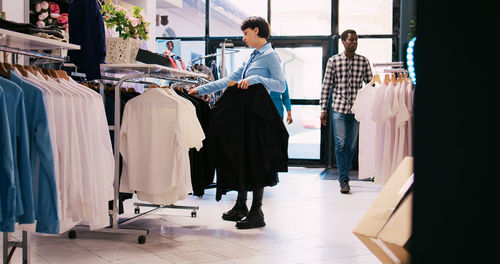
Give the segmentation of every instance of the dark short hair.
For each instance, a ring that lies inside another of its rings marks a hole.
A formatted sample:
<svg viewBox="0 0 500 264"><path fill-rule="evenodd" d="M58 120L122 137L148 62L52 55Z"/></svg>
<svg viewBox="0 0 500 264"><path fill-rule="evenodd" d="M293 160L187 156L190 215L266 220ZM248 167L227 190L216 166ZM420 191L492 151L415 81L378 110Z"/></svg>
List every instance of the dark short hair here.
<svg viewBox="0 0 500 264"><path fill-rule="evenodd" d="M257 35L262 38L268 39L270 36L270 29L269 25L265 19L261 17L260 17L252 16L254 17L249 17L244 20L241 25L241 29L242 31L248 28L254 29L255 28L259 28L259 31Z"/></svg>
<svg viewBox="0 0 500 264"><path fill-rule="evenodd" d="M344 41L348 38L348 34L352 34L357 35L356 31L351 29L348 29L344 31L341 35L341 40Z"/></svg>
<svg viewBox="0 0 500 264"><path fill-rule="evenodd" d="M173 47L174 45L173 41L168 41L167 43L167 47L169 43L171 43Z"/></svg>

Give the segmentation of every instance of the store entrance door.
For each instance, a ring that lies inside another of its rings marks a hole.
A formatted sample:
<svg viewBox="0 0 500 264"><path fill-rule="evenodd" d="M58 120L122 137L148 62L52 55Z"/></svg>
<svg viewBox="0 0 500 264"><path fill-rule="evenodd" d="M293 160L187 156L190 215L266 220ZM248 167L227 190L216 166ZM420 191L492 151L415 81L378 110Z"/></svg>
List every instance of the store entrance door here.
<svg viewBox="0 0 500 264"><path fill-rule="evenodd" d="M325 151L320 151L326 147L327 140L322 140L322 131L320 123L320 108L319 101L321 94L321 88L323 72L330 53L330 38L316 38L314 39L274 39L270 40L281 59L281 64L285 79L287 81L292 107L291 107L293 122L289 126L286 122L286 113L284 119L285 125L289 134L289 146L288 153L291 165L315 166L324 166L326 162ZM245 46L241 39L231 40L234 46L228 50L224 60L224 67L226 71L226 76L243 64L249 57L252 49ZM209 52L222 53L220 45L223 41L215 43L211 42ZM217 63L222 69L222 57L217 55ZM237 52L232 54L230 49Z"/></svg>

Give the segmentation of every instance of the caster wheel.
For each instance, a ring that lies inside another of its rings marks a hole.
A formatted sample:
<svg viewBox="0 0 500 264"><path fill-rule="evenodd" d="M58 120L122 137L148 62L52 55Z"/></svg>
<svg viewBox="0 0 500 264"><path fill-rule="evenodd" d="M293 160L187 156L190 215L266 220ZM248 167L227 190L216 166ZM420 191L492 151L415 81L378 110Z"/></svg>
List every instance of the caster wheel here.
<svg viewBox="0 0 500 264"><path fill-rule="evenodd" d="M68 238L73 239L77 238L76 237L76 231L72 230L70 232L69 230L68 237Z"/></svg>
<svg viewBox="0 0 500 264"><path fill-rule="evenodd" d="M197 216L197 212L196 211L192 211L191 213L191 217L195 218Z"/></svg>
<svg viewBox="0 0 500 264"><path fill-rule="evenodd" d="M139 214L140 212L140 208L138 207L137 206L134 210L135 214Z"/></svg>
<svg viewBox="0 0 500 264"><path fill-rule="evenodd" d="M141 244L145 244L146 240L146 237L142 235L138 237L138 243Z"/></svg>

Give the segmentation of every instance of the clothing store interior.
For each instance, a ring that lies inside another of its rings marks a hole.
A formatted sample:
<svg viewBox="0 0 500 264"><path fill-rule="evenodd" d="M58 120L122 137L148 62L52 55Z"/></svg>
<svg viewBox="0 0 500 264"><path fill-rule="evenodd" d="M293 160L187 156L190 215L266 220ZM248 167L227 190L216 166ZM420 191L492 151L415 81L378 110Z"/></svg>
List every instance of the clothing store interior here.
<svg viewBox="0 0 500 264"><path fill-rule="evenodd" d="M493 1L476 1L475 5L411 0L79 0L0 0L0 220L2 263L144 263L279 264L426 263L489 263L498 258L494 253L494 177L494 132L493 85L495 59L484 51L495 24Z"/></svg>

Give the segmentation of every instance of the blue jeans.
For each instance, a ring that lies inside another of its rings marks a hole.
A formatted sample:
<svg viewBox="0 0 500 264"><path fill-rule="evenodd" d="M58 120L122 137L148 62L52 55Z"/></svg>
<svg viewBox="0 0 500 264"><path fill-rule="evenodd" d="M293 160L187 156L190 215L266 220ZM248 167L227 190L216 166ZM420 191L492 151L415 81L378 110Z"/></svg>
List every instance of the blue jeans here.
<svg viewBox="0 0 500 264"><path fill-rule="evenodd" d="M339 178L339 182L345 179L349 180L348 175L351 165L352 161L357 149L359 126L359 122L354 118L354 114L346 114L333 111L333 121L335 144L335 153L338 170Z"/></svg>

